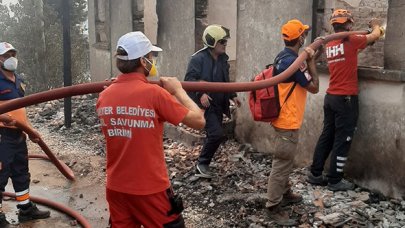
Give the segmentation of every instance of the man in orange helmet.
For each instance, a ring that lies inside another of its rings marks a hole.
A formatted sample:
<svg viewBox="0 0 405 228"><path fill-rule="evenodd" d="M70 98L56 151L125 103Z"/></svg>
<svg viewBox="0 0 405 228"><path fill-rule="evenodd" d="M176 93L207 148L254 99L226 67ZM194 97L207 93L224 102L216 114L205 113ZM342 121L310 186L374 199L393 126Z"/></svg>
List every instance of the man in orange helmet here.
<svg viewBox="0 0 405 228"><path fill-rule="evenodd" d="M330 75L329 86L326 92L324 103L324 124L322 133L317 143L313 157L313 162L307 180L310 184L327 186L330 191L342 191L349 190L354 188L354 184L344 179L343 178L343 169L345 165L352 140L357 123L358 117L358 93L357 58L358 52L377 40L383 35L379 20L373 18L368 25L373 29L371 33L367 35L351 35L344 39L331 41L326 44L326 54ZM334 29L335 33L340 32L351 31L354 23L353 17L349 11L343 9L339 9L334 11L331 17L330 22ZM325 161L331 154L329 172L326 178L322 175Z"/></svg>

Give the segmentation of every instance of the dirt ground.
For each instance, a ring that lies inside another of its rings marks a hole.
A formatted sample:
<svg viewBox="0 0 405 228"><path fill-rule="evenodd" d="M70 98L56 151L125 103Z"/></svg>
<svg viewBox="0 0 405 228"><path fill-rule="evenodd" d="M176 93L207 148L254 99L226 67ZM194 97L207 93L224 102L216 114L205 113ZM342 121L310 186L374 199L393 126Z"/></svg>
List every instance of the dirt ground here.
<svg viewBox="0 0 405 228"><path fill-rule="evenodd" d="M174 189L183 198L185 209L183 213L187 227L196 228L229 227L247 227L251 228L278 227L267 215L265 206L266 200L267 179L271 169L271 156L255 151L249 144L240 144L233 140L229 140L220 147L211 166L216 176L209 180L195 177L195 164L202 145L188 147L172 138L164 137L164 152L170 179ZM30 160L31 182L31 195L56 201L74 209L85 217L93 227L100 228L107 227L109 214L105 196L105 157L104 144L94 112L95 100L90 96L74 100L74 122L68 130L63 125L62 105L59 101L28 108L30 117L35 128L41 133L42 137L58 158L67 164L75 172L76 181L68 181L50 162L41 160ZM354 191L340 192L332 192L323 187L315 187L305 183L306 169L300 168L293 171L290 180L294 191L301 194L304 200L301 204L285 207L291 217L299 222L298 228L323 227L385 227L405 227L405 199L389 199L378 193L357 186ZM2 203L8 219L15 227L32 227L39 228L80 226L70 217L51 209L51 218L22 224L18 224L15 202L8 200ZM37 145L29 142L29 151L33 154L44 154ZM10 182L6 191L13 192Z"/></svg>
<svg viewBox="0 0 405 228"><path fill-rule="evenodd" d="M73 209L78 212L86 218L92 226L97 228L108 227L108 219L109 215L108 208L105 198L105 155L103 147L103 141L99 132L95 129L88 131L78 128L67 129L63 128L58 130L49 126L47 122L42 120L33 123L34 127L38 130L46 143L51 149L55 155L72 169L75 174L75 181L67 180L57 169L53 164L48 161L37 159L30 159L30 169L31 177L30 194L33 196L44 198L58 202ZM26 228L31 227L39 228L80 226L74 219L68 216L51 208L39 204L39 208L51 210L51 217L48 219L19 224L17 217L16 203L11 200L6 198L3 205L8 221L12 222L12 227L22 227ZM191 202L185 199L186 208L184 215L187 219L187 227L223 227L221 225L223 218L211 218L209 214L202 211L196 211L189 207ZM29 154L44 154L39 146L29 141L28 140ZM6 188L6 192L14 192L10 181ZM214 226L213 223L219 223ZM202 205L195 205L198 207Z"/></svg>
<svg viewBox="0 0 405 228"><path fill-rule="evenodd" d="M108 209L105 199L105 158L94 153L92 148L80 141L70 139L62 134L56 132L52 133L44 126L37 128L48 145L60 160L64 161L75 173L76 181L67 180L57 169L53 164L47 161L36 159L30 160L31 183L30 187L31 195L47 199L58 202L72 208L84 216L90 223L94 227L107 227L108 221ZM9 221L16 227L41 227L45 228L54 227L71 227L77 223L71 218L55 210L51 210L51 218L23 224L18 224L17 219L15 203L11 201L5 201L3 204ZM44 154L36 144L29 143L29 150L30 154ZM6 190L13 193L13 191L10 180ZM41 204L39 208L45 208Z"/></svg>

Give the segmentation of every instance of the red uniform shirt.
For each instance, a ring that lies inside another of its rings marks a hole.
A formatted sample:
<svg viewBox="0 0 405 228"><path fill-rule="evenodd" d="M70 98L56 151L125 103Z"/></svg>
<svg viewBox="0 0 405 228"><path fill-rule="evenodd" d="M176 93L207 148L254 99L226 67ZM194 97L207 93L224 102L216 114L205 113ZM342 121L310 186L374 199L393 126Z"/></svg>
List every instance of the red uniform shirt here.
<svg viewBox="0 0 405 228"><path fill-rule="evenodd" d="M144 75L137 73L121 75L117 78L112 85L105 89L100 95L96 106L98 115L102 126L102 131L106 138L107 158L107 188L119 192L138 195L147 195L156 193L166 190L170 185L163 150L163 125L165 121L177 125L183 120L189 111L165 90L156 85L148 83Z"/></svg>
<svg viewBox="0 0 405 228"><path fill-rule="evenodd" d="M365 48L367 44L367 39L365 35L350 35L347 39L341 40L336 40L328 42L326 46L326 53L330 75L329 87L326 92L329 94L340 95L358 95L358 86L357 65L358 61L357 59L358 51Z"/></svg>

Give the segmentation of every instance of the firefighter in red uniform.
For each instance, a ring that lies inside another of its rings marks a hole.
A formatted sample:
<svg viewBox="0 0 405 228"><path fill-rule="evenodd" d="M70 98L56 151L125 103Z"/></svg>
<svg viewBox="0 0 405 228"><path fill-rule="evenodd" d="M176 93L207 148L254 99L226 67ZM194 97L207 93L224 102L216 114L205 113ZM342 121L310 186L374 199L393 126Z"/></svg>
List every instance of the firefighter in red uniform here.
<svg viewBox="0 0 405 228"><path fill-rule="evenodd" d="M18 203L17 207L19 210L18 218L20 222L29 221L29 220L46 218L50 216L50 211L40 211L30 200L29 193L30 175L28 165L28 153L26 141L26 135L20 130L12 126L8 126L0 122L0 193L4 192L9 178L11 178ZM17 51L12 45L6 42L0 42L0 62L1 66L0 73L0 104L9 100L23 97L25 92L25 85L21 77L16 72L18 61L16 57ZM25 107L8 113L12 118L23 123L29 124L26 114ZM2 196L0 195L0 228L8 227L9 223L2 209Z"/></svg>
<svg viewBox="0 0 405 228"><path fill-rule="evenodd" d="M380 21L374 18L369 25L372 31L369 35L352 35L342 40L338 40L330 41L326 46L326 54L330 76L329 84L324 101L324 128L316 146L310 172L307 179L308 182L315 185L328 185L328 189L334 191L341 191L353 189L355 187L353 183L343 179L343 171L358 120L358 95L357 56L360 50L366 48L368 44L375 42L383 33L380 27ZM350 12L342 9L334 10L330 21L335 32L351 31L354 21ZM325 162L329 155L331 155L329 172L327 177L323 176L323 171Z"/></svg>
<svg viewBox="0 0 405 228"><path fill-rule="evenodd" d="M139 227L184 227L184 221L181 215L182 207L181 199L174 194L170 186L163 150L163 125L166 121L176 125L181 122L192 128L199 129L204 128L205 122L202 111L188 96L177 79L164 77L160 78L164 88L148 83L147 77L156 75L156 68L152 53L162 50L152 45L148 38L142 32L131 32L124 35L118 40L116 58L116 64L121 73L113 83L101 93L97 103L97 111L102 127L102 131L106 139L107 157L107 178L106 195L110 210L112 227L116 228Z"/></svg>

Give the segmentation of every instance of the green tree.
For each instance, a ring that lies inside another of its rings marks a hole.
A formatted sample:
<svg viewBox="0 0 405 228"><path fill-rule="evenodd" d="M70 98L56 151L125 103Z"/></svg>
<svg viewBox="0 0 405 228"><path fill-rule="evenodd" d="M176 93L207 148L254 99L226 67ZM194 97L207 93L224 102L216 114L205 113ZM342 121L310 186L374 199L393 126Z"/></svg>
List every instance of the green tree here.
<svg viewBox="0 0 405 228"><path fill-rule="evenodd" d="M20 0L17 4L9 6L13 16L10 16L7 7L0 6L0 15L2 19L0 23L0 29L4 31L2 40L12 43L18 50L18 58L20 62L18 71L24 73L29 88L28 92L37 92L63 86L63 43L61 20L61 9L60 5L62 0ZM89 58L89 50L87 37L84 24L87 20L87 4L86 0L70 0L71 4L71 31L72 51L72 75L73 83L81 83L89 80L88 72Z"/></svg>
<svg viewBox="0 0 405 228"><path fill-rule="evenodd" d="M45 52L46 54L43 20L43 8L41 0L20 0L19 3L9 6L13 14L9 23L9 32L7 41L17 48L18 52L19 66L18 72L23 73L27 76L26 80L29 85L28 88L30 91L34 89L45 90L47 82L46 79L46 71Z"/></svg>
<svg viewBox="0 0 405 228"><path fill-rule="evenodd" d="M10 30L9 30L11 22L10 24L10 22L12 19L9 14L9 8L8 10L7 6L3 5L3 0L0 0L0 19L1 17L0 23L0 27L1 31L0 36L0 41L5 41L5 40L8 36Z"/></svg>
<svg viewBox="0 0 405 228"><path fill-rule="evenodd" d="M89 52L88 39L84 25L87 20L87 0L75 0L70 2L71 4L71 41L72 51L71 49L72 57L72 76L74 84L85 82L90 80L88 71L89 65ZM63 84L63 43L61 19L62 15L61 8L61 4L62 0L44 0L44 4L45 8L44 12L47 19L45 23L46 32L47 48L56 50L54 52L48 53L47 57L49 62L51 62L57 59L58 67L52 69L51 75L59 75L58 80L53 83L61 87Z"/></svg>

